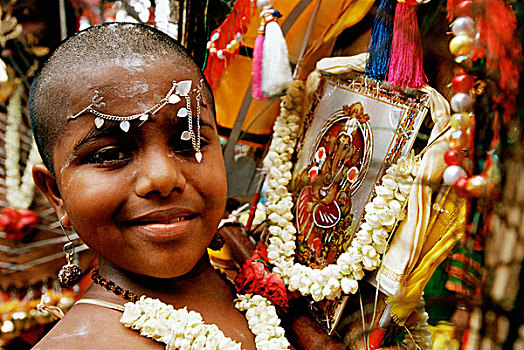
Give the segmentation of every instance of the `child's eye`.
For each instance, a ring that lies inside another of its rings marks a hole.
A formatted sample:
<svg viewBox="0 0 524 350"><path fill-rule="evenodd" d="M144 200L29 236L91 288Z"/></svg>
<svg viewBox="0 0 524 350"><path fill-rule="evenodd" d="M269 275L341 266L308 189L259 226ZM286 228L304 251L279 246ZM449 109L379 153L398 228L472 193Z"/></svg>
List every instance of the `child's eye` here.
<svg viewBox="0 0 524 350"><path fill-rule="evenodd" d="M173 152L186 156L190 157L194 155L194 148L191 140L183 141L185 140L176 140L178 141L174 142L172 146ZM204 148L208 143L205 139L201 138L200 145L201 148Z"/></svg>
<svg viewBox="0 0 524 350"><path fill-rule="evenodd" d="M124 150L120 148L114 147L109 147L101 149L94 154L88 159L88 163L101 164L111 164L121 162L126 160L130 158L130 152Z"/></svg>

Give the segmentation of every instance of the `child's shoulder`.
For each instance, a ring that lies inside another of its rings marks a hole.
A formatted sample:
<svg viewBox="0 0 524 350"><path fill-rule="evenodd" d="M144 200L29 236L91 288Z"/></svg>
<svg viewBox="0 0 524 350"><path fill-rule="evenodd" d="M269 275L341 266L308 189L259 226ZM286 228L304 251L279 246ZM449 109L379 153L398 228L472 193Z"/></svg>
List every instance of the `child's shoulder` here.
<svg viewBox="0 0 524 350"><path fill-rule="evenodd" d="M123 349L162 349L163 345L144 337L140 336L138 332L133 331L123 326L119 321L122 314L122 312L95 305L79 304L73 307L59 323L54 327L49 332L33 349L51 349L55 350L62 349L66 350L73 349L107 349L117 347Z"/></svg>

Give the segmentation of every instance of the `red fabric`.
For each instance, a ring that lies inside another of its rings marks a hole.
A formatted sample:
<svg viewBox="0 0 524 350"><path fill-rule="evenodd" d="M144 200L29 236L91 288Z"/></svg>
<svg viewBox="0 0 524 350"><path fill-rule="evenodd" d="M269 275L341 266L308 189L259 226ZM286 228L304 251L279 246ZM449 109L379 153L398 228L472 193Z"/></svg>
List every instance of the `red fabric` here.
<svg viewBox="0 0 524 350"><path fill-rule="evenodd" d="M0 217L0 229L5 232L5 238L12 240L22 240L26 236L31 233L40 220L37 214L28 209L16 209L12 207L7 207L2 209Z"/></svg>
<svg viewBox="0 0 524 350"><path fill-rule="evenodd" d="M214 54L209 54L204 73L209 84L213 87L219 79L232 58L237 54L238 50L233 53L229 53L225 50L227 45L234 39L237 33L243 34L247 31L247 27L255 10L254 6L255 2L251 0L237 0L234 4L233 10L224 21L210 36L211 39L217 32L219 34L218 38L214 42L216 50L223 50L224 55L224 59L220 59Z"/></svg>
<svg viewBox="0 0 524 350"><path fill-rule="evenodd" d="M516 36L517 26L517 22L516 17L510 6L502 0L482 0L478 2L482 5L475 19L477 29L479 33L479 47L475 54L474 58L486 57L486 68L489 75L494 78L501 92L494 102L495 106L502 106L504 110L503 122L507 123L511 116L515 114L515 101L519 83L520 68L523 61L521 44Z"/></svg>

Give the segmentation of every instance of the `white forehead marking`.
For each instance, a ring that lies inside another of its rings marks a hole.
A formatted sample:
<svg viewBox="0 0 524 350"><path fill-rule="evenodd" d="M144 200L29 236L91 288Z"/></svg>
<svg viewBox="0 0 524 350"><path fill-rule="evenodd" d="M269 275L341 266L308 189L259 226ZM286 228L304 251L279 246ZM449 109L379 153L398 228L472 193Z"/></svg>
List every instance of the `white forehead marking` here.
<svg viewBox="0 0 524 350"><path fill-rule="evenodd" d="M135 71L142 72L144 71L144 67L146 63L143 57L136 57L130 56L132 57L122 57L117 59L116 61L117 65L118 65L124 68Z"/></svg>

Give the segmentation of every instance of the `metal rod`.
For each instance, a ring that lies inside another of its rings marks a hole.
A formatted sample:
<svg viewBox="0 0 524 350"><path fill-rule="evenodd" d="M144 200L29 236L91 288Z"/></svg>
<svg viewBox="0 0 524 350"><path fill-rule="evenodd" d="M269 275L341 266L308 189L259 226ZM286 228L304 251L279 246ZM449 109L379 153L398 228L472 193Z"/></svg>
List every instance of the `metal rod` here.
<svg viewBox="0 0 524 350"><path fill-rule="evenodd" d="M32 267L40 265L51 261L56 260L64 256L63 252L59 252L53 254L36 259L22 264L0 262L0 269L8 270L8 272L0 272L3 275L7 275L18 271L19 272L24 271ZM87 245L83 244L74 248L77 253L86 250L90 248Z"/></svg>
<svg viewBox="0 0 524 350"><path fill-rule="evenodd" d="M70 239L64 236L63 237L59 237L42 240L26 244L22 246L12 247L10 246L0 245L0 252L4 252L11 256L19 255L40 247L66 242ZM79 238L77 234L71 234L71 240L75 240Z"/></svg>
<svg viewBox="0 0 524 350"><path fill-rule="evenodd" d="M300 53L297 62L297 64L294 71L293 78L297 78L298 74L302 61L303 57L305 53L311 36L314 25L322 0L317 0L314 7L312 15L308 24Z"/></svg>
<svg viewBox="0 0 524 350"><path fill-rule="evenodd" d="M65 4L65 0L59 0L59 12L60 24L60 28L61 40L62 40L66 39L67 35L67 28L66 17Z"/></svg>

